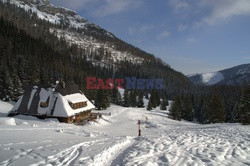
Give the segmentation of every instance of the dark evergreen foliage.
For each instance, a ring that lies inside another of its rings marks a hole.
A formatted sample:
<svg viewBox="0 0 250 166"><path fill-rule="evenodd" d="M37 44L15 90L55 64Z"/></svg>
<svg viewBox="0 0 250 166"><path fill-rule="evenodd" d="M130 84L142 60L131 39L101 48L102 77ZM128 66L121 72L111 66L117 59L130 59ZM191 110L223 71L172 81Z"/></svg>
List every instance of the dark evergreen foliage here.
<svg viewBox="0 0 250 166"><path fill-rule="evenodd" d="M177 120L179 120L180 122L181 118L182 107L181 98L178 96L177 96L174 98L174 102L173 100L172 106L170 110L169 115L172 119Z"/></svg>
<svg viewBox="0 0 250 166"><path fill-rule="evenodd" d="M109 107L110 105L110 100L109 91L104 89L98 89L96 96L95 103L96 108L99 110L103 110Z"/></svg>
<svg viewBox="0 0 250 166"><path fill-rule="evenodd" d="M208 123L221 123L225 121L225 111L223 102L220 96L216 94L214 95L213 95L209 102L207 115L208 117L207 116Z"/></svg>
<svg viewBox="0 0 250 166"><path fill-rule="evenodd" d="M139 93L137 97L137 101L136 106L140 108L144 108L144 101L143 100L144 96L142 91L137 92Z"/></svg>
<svg viewBox="0 0 250 166"><path fill-rule="evenodd" d="M161 101L160 108L162 110L167 110L168 102L168 100L164 99Z"/></svg>
<svg viewBox="0 0 250 166"><path fill-rule="evenodd" d="M238 113L239 119L238 117L239 122L245 125L249 125L250 123L250 85L248 86L247 86L243 92L241 97L239 106L238 111L240 112Z"/></svg>
<svg viewBox="0 0 250 166"><path fill-rule="evenodd" d="M182 113L181 112L182 119L184 119L188 121L193 121L193 114L192 105L190 97L185 97L184 99Z"/></svg>
<svg viewBox="0 0 250 166"><path fill-rule="evenodd" d="M147 107L148 112L149 111L153 109L151 101L149 100Z"/></svg>

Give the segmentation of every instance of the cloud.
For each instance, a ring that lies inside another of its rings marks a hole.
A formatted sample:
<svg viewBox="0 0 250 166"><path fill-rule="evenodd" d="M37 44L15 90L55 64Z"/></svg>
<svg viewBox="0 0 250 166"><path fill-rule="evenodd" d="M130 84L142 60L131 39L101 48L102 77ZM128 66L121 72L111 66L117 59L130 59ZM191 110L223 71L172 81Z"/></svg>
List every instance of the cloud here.
<svg viewBox="0 0 250 166"><path fill-rule="evenodd" d="M210 11L210 13L205 17L201 19L201 21L195 23L196 28L197 27L205 25L213 25L219 22L223 21L227 21L231 19L232 17L237 16L246 15L250 15L250 0L201 0L199 4L201 8L208 8Z"/></svg>
<svg viewBox="0 0 250 166"><path fill-rule="evenodd" d="M133 35L137 33L139 34L143 34L150 31L154 29L156 27L153 25L142 25L139 27L128 27L128 33L129 35Z"/></svg>
<svg viewBox="0 0 250 166"><path fill-rule="evenodd" d="M243 60L250 60L250 56L248 57L242 57Z"/></svg>
<svg viewBox="0 0 250 166"><path fill-rule="evenodd" d="M135 29L131 27L128 27L128 34L130 35L134 35L135 33Z"/></svg>
<svg viewBox="0 0 250 166"><path fill-rule="evenodd" d="M188 29L188 27L189 26L185 25L182 24L178 26L177 30L180 32L182 32Z"/></svg>
<svg viewBox="0 0 250 166"><path fill-rule="evenodd" d="M192 43L196 42L197 40L198 39L193 36L190 36L187 40L187 42Z"/></svg>
<svg viewBox="0 0 250 166"><path fill-rule="evenodd" d="M184 0L169 0L169 2L170 6L174 8L174 10L178 12L186 10L189 10L191 7L191 5Z"/></svg>
<svg viewBox="0 0 250 166"><path fill-rule="evenodd" d="M86 6L95 1L97 0L69 0L71 1L67 0L51 0L52 4L53 4L57 6L61 6L66 7L73 10L80 10L86 8Z"/></svg>
<svg viewBox="0 0 250 166"><path fill-rule="evenodd" d="M91 15L101 17L121 12L139 7L143 4L143 0L136 0L138 1L130 0L51 0L53 4L62 6L75 10L84 10L91 14Z"/></svg>
<svg viewBox="0 0 250 166"><path fill-rule="evenodd" d="M143 1L141 0L133 1L135 0L98 0L104 2L102 3L100 2L102 5L92 12L93 15L98 16L100 17L105 16L116 13L122 12L127 10L136 8L142 5L143 3Z"/></svg>
<svg viewBox="0 0 250 166"><path fill-rule="evenodd" d="M181 64L185 64L194 65L200 64L203 62L201 60L188 57L180 56L173 56L173 58L172 59Z"/></svg>
<svg viewBox="0 0 250 166"><path fill-rule="evenodd" d="M157 36L157 38L158 40L163 38L167 38L172 34L168 31L166 30L162 32Z"/></svg>
<svg viewBox="0 0 250 166"><path fill-rule="evenodd" d="M154 29L156 27L153 25L145 25L141 26L139 31L142 33L144 33Z"/></svg>

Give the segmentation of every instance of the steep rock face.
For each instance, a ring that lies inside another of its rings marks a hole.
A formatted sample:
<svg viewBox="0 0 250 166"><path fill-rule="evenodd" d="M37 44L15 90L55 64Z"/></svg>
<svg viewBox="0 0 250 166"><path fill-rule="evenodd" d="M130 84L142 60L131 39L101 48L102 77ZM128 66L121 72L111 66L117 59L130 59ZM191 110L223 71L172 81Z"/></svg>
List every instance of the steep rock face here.
<svg viewBox="0 0 250 166"><path fill-rule="evenodd" d="M250 64L245 64L241 65L227 69L222 70L217 72L206 73L190 75L188 76L190 80L196 84L209 85L246 85L250 83Z"/></svg>
<svg viewBox="0 0 250 166"><path fill-rule="evenodd" d="M56 7L51 4L49 0L11 0L10 3L14 4L20 7L25 9L27 11L31 10L32 12L37 14L39 18L50 22L54 24L63 24L68 27L79 28L84 28L84 26L87 22L87 19L84 18L79 16L76 12L62 7ZM2 0L5 1L7 0Z"/></svg>

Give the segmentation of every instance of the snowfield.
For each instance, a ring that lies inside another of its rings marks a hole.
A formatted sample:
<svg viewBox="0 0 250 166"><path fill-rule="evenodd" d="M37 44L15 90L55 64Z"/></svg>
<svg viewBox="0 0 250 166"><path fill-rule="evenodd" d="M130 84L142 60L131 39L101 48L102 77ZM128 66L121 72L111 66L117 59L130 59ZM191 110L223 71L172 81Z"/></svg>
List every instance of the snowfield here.
<svg viewBox="0 0 250 166"><path fill-rule="evenodd" d="M35 117L19 116L12 118L6 117L8 111L12 108L11 104L0 101L0 134L0 165L31 165L35 166L42 165L78 165L103 166L110 165L114 166L121 165L126 165L130 166L135 165L145 166L166 165L250 165L250 127L237 124L219 124L203 125L182 121L180 122L169 119L166 115L167 111L161 111L158 109L152 111L148 111L144 108L126 108L113 105L107 110L103 111L103 119L99 119L97 122L91 122L84 126L76 126L72 124L63 124L54 119L39 120ZM138 119L142 121L141 127L142 131L142 136L137 138L137 123ZM111 112L111 116L107 115Z"/></svg>
<svg viewBox="0 0 250 166"><path fill-rule="evenodd" d="M202 80L204 84L209 85L214 85L219 82L223 80L224 78L223 74L219 72L212 72L208 73L205 73L201 74Z"/></svg>

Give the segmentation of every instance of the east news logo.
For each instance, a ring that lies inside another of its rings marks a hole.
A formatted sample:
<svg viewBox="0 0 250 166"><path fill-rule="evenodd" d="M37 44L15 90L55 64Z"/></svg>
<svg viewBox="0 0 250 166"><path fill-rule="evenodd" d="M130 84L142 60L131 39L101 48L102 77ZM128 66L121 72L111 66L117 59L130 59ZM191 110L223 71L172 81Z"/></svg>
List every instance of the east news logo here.
<svg viewBox="0 0 250 166"><path fill-rule="evenodd" d="M106 79L106 81L105 81L102 79L98 79L95 77L87 77L87 85L86 89L115 89L113 88L120 89L129 89L127 90L134 89L163 89L163 79L138 79L135 77L127 77L124 79ZM126 88L124 88L125 82L126 80Z"/></svg>

